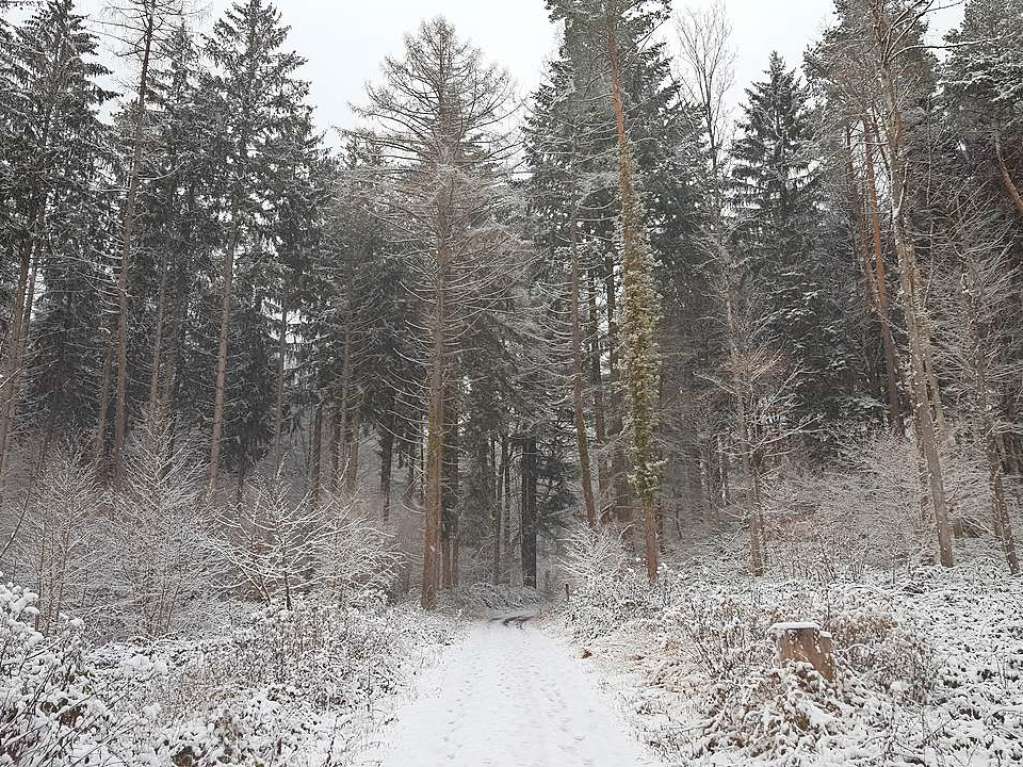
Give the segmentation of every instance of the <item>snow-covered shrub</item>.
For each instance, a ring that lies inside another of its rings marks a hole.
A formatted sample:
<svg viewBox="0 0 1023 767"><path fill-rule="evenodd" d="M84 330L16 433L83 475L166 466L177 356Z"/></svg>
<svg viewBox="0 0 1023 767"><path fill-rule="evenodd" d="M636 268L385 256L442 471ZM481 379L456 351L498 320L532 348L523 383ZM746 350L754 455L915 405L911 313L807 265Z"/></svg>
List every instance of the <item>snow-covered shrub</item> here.
<svg viewBox="0 0 1023 767"><path fill-rule="evenodd" d="M61 613L72 612L80 616L106 605L100 594L103 549L100 532L104 495L92 469L80 455L70 450L59 450L46 464L41 476L29 492L22 522L17 530L6 565L9 574L21 582L34 584L36 594L34 626L45 634L57 629Z"/></svg>
<svg viewBox="0 0 1023 767"><path fill-rule="evenodd" d="M394 536L360 514L357 505L336 496L329 496L321 512L324 534L319 544L317 556L321 579L318 587L326 597L343 605L358 605L378 602L392 591L404 560Z"/></svg>
<svg viewBox="0 0 1023 767"><path fill-rule="evenodd" d="M418 649L446 642L451 628L442 618L431 618L404 606L376 609L343 607L327 601L296 600L292 611L269 608L258 611L230 635L195 644L171 643L156 650L173 656L177 670L171 683L158 693L164 719L173 722L152 734L148 753L157 763L211 767L227 764L262 765L304 763L297 761L313 740L329 744L329 753L346 753L364 733L364 720L371 719L375 702L394 692L403 681L402 664Z"/></svg>
<svg viewBox="0 0 1023 767"><path fill-rule="evenodd" d="M828 469L813 471L792 467L775 479L767 489L768 558L776 574L826 583L842 579L860 579L869 570L894 571L933 561L936 542L933 519L923 503L917 450L911 441L888 432L847 442L841 461ZM966 445L951 444L944 446L943 474L953 522L960 533L981 534L987 529L990 515L990 488L982 459Z"/></svg>
<svg viewBox="0 0 1023 767"><path fill-rule="evenodd" d="M306 498L295 499L283 475L279 473L271 477L260 477L253 484L254 497L220 513L219 520L225 539L225 553L234 571L243 597L254 598L266 604L283 603L289 610L297 596L311 589L321 579L316 567L330 532L323 527L321 515Z"/></svg>
<svg viewBox="0 0 1023 767"><path fill-rule="evenodd" d="M85 646L80 622L58 617L51 622L49 636L44 636L29 625L38 617L35 594L15 585L0 583L0 765L18 765L22 767L58 767L79 763L89 755L99 764L116 726L113 712L99 696L85 660Z"/></svg>
<svg viewBox="0 0 1023 767"><path fill-rule="evenodd" d="M635 562L626 550L620 534L609 528L592 529L580 526L573 530L566 539L566 551L563 567L568 577L571 596L569 600L569 618L573 623L575 632L582 636L595 636L626 621L648 613L653 595L647 583L645 572L634 566Z"/></svg>
<svg viewBox="0 0 1023 767"><path fill-rule="evenodd" d="M102 529L104 585L109 593L111 607L91 622L107 637L117 638L138 635L154 638L178 632L191 623L203 625L211 602L212 586L220 572L220 559L203 503L203 472L188 441L174 439L168 426L157 423L145 423L136 428L126 454L125 477L121 487L111 494L111 512Z"/></svg>

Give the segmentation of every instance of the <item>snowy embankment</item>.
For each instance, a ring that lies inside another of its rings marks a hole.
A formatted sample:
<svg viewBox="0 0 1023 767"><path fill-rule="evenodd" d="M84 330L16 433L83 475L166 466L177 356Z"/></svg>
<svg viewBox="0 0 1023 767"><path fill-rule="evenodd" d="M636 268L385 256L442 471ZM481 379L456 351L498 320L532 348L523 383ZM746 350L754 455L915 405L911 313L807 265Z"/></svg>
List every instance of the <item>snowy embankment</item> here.
<svg viewBox="0 0 1023 767"><path fill-rule="evenodd" d="M665 569L659 587L647 590L638 576L591 569L565 614L565 625L581 654L601 669L633 715L633 723L669 764L700 765L929 765L981 767L1023 764L1023 581L1009 578L996 556L973 555L952 571L931 566L825 583L746 578L738 574L742 557L718 554L695 558L679 569ZM832 685L805 664L779 665L769 629L774 622L811 619L833 634L838 673Z"/></svg>
<svg viewBox="0 0 1023 767"><path fill-rule="evenodd" d="M80 622L68 621L47 638L33 631L34 599L25 589L0 585L0 764L24 767L63 767L72 765L210 767L224 765L317 767L348 764L364 749L367 737L382 726L412 678L459 631L454 621L406 606L371 605L340 607L323 603L298 603L292 611L268 610L248 613L233 630L199 639L111 645L92 650L85 639Z"/></svg>

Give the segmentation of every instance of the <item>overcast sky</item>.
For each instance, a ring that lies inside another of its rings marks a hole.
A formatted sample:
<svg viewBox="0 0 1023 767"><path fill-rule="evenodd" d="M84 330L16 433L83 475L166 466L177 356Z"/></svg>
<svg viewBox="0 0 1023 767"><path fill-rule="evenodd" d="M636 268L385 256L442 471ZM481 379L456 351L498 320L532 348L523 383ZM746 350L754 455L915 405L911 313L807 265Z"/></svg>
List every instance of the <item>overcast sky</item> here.
<svg viewBox="0 0 1023 767"><path fill-rule="evenodd" d="M467 37L490 58L508 68L525 96L536 86L543 74L545 61L556 51L556 30L547 17L542 0L297 0L277 0L285 21L292 28L290 45L309 61L303 75L312 82L312 96L321 126L350 127L352 119L348 104L362 101L365 83L377 77L383 57L401 52L403 34L415 29L422 19L440 14L451 20L462 37ZM800 63L804 49L820 33L830 15L833 0L725 0L734 29L734 44L738 52L736 101L742 97L742 89L762 73L771 50L777 49L792 66ZM208 8L200 27L207 28L230 0L198 0ZM936 31L942 31L956 22L957 13L951 10L935 20ZM90 13L102 8L107 0L79 0L79 8ZM705 4L712 0L675 0L675 8Z"/></svg>

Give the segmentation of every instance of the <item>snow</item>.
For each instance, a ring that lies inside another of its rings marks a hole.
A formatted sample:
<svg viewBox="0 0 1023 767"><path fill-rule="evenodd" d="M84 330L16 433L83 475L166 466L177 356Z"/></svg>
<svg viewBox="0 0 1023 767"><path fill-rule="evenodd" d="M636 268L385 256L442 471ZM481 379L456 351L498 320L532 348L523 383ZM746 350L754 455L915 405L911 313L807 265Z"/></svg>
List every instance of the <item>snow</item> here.
<svg viewBox="0 0 1023 767"><path fill-rule="evenodd" d="M598 688L595 677L566 644L535 627L520 614L502 616L475 624L463 641L447 649L437 665L420 676L416 697L398 712L397 719L381 737L380 749L365 763L385 767L437 767L445 764L478 767L649 767L659 764L631 736L628 726Z"/></svg>
<svg viewBox="0 0 1023 767"><path fill-rule="evenodd" d="M770 635L792 631L798 632L801 631L820 631L820 626L815 622L783 622L773 624L769 630Z"/></svg>

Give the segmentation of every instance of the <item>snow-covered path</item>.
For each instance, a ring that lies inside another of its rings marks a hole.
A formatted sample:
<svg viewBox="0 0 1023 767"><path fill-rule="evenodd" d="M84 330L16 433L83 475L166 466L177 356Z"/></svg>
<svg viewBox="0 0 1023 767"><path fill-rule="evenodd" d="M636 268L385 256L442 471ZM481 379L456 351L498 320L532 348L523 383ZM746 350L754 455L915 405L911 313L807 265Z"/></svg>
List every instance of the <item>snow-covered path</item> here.
<svg viewBox="0 0 1023 767"><path fill-rule="evenodd" d="M569 648L534 627L497 620L474 626L466 639L448 650L438 664L419 679L416 698L397 714L397 720L384 734L379 756L381 767L614 767L654 767L655 763L632 738L626 725L597 688L583 661L573 657Z"/></svg>

